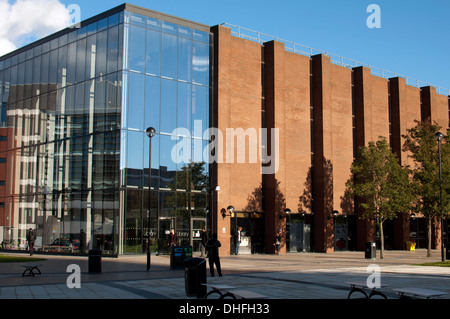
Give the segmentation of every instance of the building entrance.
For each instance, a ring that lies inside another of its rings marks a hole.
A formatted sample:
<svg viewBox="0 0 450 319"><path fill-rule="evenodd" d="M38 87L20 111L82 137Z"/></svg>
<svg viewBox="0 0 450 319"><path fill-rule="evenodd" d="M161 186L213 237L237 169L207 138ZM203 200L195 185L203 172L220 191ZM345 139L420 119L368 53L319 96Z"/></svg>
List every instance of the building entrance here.
<svg viewBox="0 0 450 319"><path fill-rule="evenodd" d="M176 218L172 217L160 217L158 223L158 254L169 254L170 250L171 242L173 241L176 246L177 242L176 236L171 233L176 234L176 230L175 228L176 222Z"/></svg>
<svg viewBox="0 0 450 319"><path fill-rule="evenodd" d="M200 247L202 229L204 226L206 230L206 218L191 218L191 223L190 227L191 231L190 244L192 246L193 252L199 252L200 250L199 245Z"/></svg>

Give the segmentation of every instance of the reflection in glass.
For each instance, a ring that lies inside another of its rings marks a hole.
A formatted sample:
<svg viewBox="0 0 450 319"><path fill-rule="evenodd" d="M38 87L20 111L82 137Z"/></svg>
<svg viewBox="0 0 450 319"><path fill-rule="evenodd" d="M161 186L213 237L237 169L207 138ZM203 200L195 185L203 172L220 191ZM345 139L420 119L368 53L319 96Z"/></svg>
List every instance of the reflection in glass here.
<svg viewBox="0 0 450 319"><path fill-rule="evenodd" d="M155 128L156 132L160 132L160 96L161 92L160 77L146 76L145 87L145 122L144 129L151 127Z"/></svg>
<svg viewBox="0 0 450 319"><path fill-rule="evenodd" d="M196 85L192 85L192 124L194 129L192 135L199 138L202 138L203 132L208 126L208 104L209 106L208 97L208 88L206 87ZM204 129L198 129L200 125Z"/></svg>
<svg viewBox="0 0 450 319"><path fill-rule="evenodd" d="M119 219L124 221L123 240L123 252L142 253L142 236L147 230L147 196L148 178L151 173L152 201L151 230L155 239L162 240L158 235L158 226L175 227L181 241L189 242L191 216L200 216L206 207L206 185L209 168L202 162L202 133L195 133L199 138L193 139L189 136L195 120L200 120L203 129L208 128L209 88L209 34L156 19L128 13L122 16L129 22L122 24L120 13L71 31L0 62L0 80L1 122L9 125L15 137L4 153L8 163L16 163L7 172L19 186L8 185L9 198L0 198L8 212L17 212L17 224L14 230L5 231L18 245L24 242L23 224L35 225L43 245L49 245L56 239L66 238L79 243L85 231L85 254L89 247L100 248L105 252L117 254L119 250ZM152 161L149 169L149 139L144 132L150 125L158 131L152 140ZM171 134L183 134L183 138L173 139ZM177 127L188 130L174 132ZM152 249L156 249L156 240ZM74 252L80 252L79 246Z"/></svg>
<svg viewBox="0 0 450 319"><path fill-rule="evenodd" d="M160 124L160 128L161 132L168 133L170 134L176 128L177 124L176 120L177 108L177 83L178 82L166 79L161 79L161 107Z"/></svg>
<svg viewBox="0 0 450 319"><path fill-rule="evenodd" d="M207 44L196 42L194 40L193 47L193 77L192 82L199 84L206 86L209 84L209 45Z"/></svg>
<svg viewBox="0 0 450 319"><path fill-rule="evenodd" d="M181 37L179 38L178 57L178 79L184 81L191 81L192 59L192 41Z"/></svg>
<svg viewBox="0 0 450 319"><path fill-rule="evenodd" d="M151 30L147 30L147 41L146 64L146 73L154 75L160 75L161 63L161 33L156 31Z"/></svg>
<svg viewBox="0 0 450 319"><path fill-rule="evenodd" d="M137 73L130 72L129 85L129 93L128 112L128 129L134 129L144 131L144 114L145 98L144 100L145 92L145 75Z"/></svg>
<svg viewBox="0 0 450 319"><path fill-rule="evenodd" d="M162 36L162 54L161 75L168 78L175 79L177 78L177 67L178 63L177 62L177 37L169 34L163 33Z"/></svg>
<svg viewBox="0 0 450 319"><path fill-rule="evenodd" d="M190 124L191 116L191 84L182 82L178 82L178 98L177 121L177 128L186 128L190 133L191 127L191 122Z"/></svg>
<svg viewBox="0 0 450 319"><path fill-rule="evenodd" d="M137 26L131 25L130 30L131 30L130 35L129 51L130 63L130 70L145 73L145 63L146 61L145 56L146 44L145 46L146 40L146 30L143 28Z"/></svg>

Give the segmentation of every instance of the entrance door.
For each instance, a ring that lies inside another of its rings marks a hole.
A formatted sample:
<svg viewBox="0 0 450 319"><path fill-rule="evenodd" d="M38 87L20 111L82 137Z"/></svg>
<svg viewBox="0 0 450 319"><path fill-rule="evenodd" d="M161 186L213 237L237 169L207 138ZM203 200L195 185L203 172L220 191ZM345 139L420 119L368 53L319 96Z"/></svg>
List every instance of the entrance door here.
<svg viewBox="0 0 450 319"><path fill-rule="evenodd" d="M191 218L191 226L190 224L191 232L190 245L192 246L193 250L193 252L198 252L200 251L199 247L201 239L201 231L204 226L206 230L206 218Z"/></svg>
<svg viewBox="0 0 450 319"><path fill-rule="evenodd" d="M159 218L158 227L158 250L159 254L169 254L170 252L170 233L173 228L175 231L175 218L169 217L161 217Z"/></svg>

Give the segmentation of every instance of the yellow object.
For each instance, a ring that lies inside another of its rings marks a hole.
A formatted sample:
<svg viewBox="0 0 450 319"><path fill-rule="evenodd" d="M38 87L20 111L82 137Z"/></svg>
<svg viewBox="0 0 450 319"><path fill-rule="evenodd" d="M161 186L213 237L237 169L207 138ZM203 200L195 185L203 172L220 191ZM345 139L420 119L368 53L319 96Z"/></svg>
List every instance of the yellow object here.
<svg viewBox="0 0 450 319"><path fill-rule="evenodd" d="M406 247L408 251L415 251L416 242L415 244L415 242L407 241L406 243Z"/></svg>

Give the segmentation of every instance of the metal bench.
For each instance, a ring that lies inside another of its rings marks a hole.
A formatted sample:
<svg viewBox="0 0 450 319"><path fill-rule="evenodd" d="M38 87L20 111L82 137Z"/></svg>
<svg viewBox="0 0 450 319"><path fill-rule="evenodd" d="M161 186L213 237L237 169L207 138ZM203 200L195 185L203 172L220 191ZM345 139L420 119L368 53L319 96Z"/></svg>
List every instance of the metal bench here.
<svg viewBox="0 0 450 319"><path fill-rule="evenodd" d="M267 297L258 293L240 289L233 286L217 284L202 284L211 288L213 288L206 294L205 298L213 294L218 294L220 299L230 298L235 299L239 298L244 299L262 299Z"/></svg>
<svg viewBox="0 0 450 319"><path fill-rule="evenodd" d="M235 290L231 290L227 292L223 295L221 299L226 299L224 298L229 297L233 299L241 298L242 299L263 299L268 297L261 294L246 290L238 289Z"/></svg>
<svg viewBox="0 0 450 319"><path fill-rule="evenodd" d="M386 295L382 293L379 289L382 287L386 287L388 285L382 285L379 287L368 288L366 281L356 281L354 282L347 282L348 286L349 284L351 288L351 290L348 295L348 299L350 299L351 295L356 292L358 292L364 295L366 299L370 299L374 296L380 296L384 298L385 299L387 299ZM367 295L366 290L371 292L370 293L369 295Z"/></svg>
<svg viewBox="0 0 450 319"><path fill-rule="evenodd" d="M26 265L21 265L26 268L24 272L22 273L22 277L27 276L33 276L33 278L35 274L39 274L40 276L41 272L39 268L39 267L43 265L40 264L24 264ZM34 270L38 271L35 273Z"/></svg>
<svg viewBox="0 0 450 319"><path fill-rule="evenodd" d="M218 294L220 297L221 300L223 296L228 290L236 289L235 287L227 285L213 284L205 284L205 283L201 285L204 285L211 288L211 290L206 294L205 298L209 298L207 297L214 294Z"/></svg>
<svg viewBox="0 0 450 319"><path fill-rule="evenodd" d="M395 291L400 295L400 298L405 298L412 299L416 298L427 299L440 296L450 294L447 292L445 292L427 289L417 288L400 288L396 289L392 289Z"/></svg>

